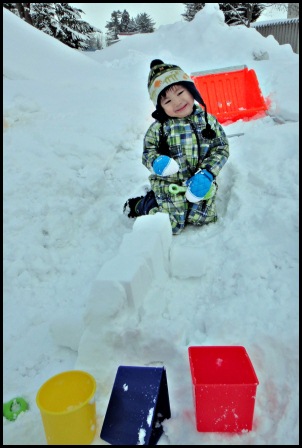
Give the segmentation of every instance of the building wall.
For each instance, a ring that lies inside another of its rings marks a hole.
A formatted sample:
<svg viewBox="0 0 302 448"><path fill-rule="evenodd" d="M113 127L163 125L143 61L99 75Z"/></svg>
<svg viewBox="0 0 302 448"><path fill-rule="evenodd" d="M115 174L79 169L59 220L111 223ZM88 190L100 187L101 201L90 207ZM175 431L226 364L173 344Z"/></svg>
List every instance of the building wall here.
<svg viewBox="0 0 302 448"><path fill-rule="evenodd" d="M254 28L261 34L265 37L272 35L277 40L279 44L291 44L292 48L295 53L299 54L299 17L295 18L272 21L262 22L256 22L251 25Z"/></svg>

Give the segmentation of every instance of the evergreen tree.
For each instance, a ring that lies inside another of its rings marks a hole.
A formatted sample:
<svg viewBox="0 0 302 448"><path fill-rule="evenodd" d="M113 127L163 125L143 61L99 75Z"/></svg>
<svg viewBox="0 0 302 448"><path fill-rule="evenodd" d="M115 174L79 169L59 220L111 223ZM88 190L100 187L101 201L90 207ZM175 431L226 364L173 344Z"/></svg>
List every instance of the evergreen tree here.
<svg viewBox="0 0 302 448"><path fill-rule="evenodd" d="M49 35L58 39L59 41L63 37L63 33L60 24L59 26L58 18L56 14L56 8L54 3L47 3L49 4L41 3L32 4L31 13L32 18L34 27L35 27Z"/></svg>
<svg viewBox="0 0 302 448"><path fill-rule="evenodd" d="M31 25L33 25L31 16L30 11L30 3L16 3L15 5L18 12L18 15L28 23Z"/></svg>
<svg viewBox="0 0 302 448"><path fill-rule="evenodd" d="M111 14L111 19L110 21L106 23L105 28L109 29L108 30L106 34L106 45L109 46L114 43L118 41L118 34L121 30L120 29L120 23L122 14L119 10L117 11L113 11Z"/></svg>
<svg viewBox="0 0 302 448"><path fill-rule="evenodd" d="M120 28L119 31L122 32L127 32L129 31L130 17L129 13L125 10L124 10L121 17L121 20L119 28Z"/></svg>
<svg viewBox="0 0 302 448"><path fill-rule="evenodd" d="M147 33L154 32L155 22L151 19L149 15L145 13L138 14L135 18L130 18L129 14L125 9L122 14L120 10L114 11L111 15L111 19L107 22L105 26L108 30L106 34L106 44L107 46L111 45L119 40L118 33L128 32Z"/></svg>
<svg viewBox="0 0 302 448"><path fill-rule="evenodd" d="M128 27L128 32L136 32L137 30L137 26L134 18L130 18L130 19Z"/></svg>
<svg viewBox="0 0 302 448"><path fill-rule="evenodd" d="M256 3L243 3L237 4L219 3L219 7L221 11L223 11L225 18L225 23L229 25L244 25L249 27L251 23L256 21L260 16L262 12L268 4ZM196 13L204 8L205 4L191 3L183 3L186 7L186 12L182 15L186 21L190 21L194 18Z"/></svg>
<svg viewBox="0 0 302 448"><path fill-rule="evenodd" d="M101 30L97 29L81 19L81 14L85 14L82 10L72 7L67 3L47 3L11 4L4 3L4 7L6 7L16 14L22 19L30 23L35 27L49 35L56 38L65 44L73 48L85 50L89 45L89 40L92 32L96 32L101 33Z"/></svg>
<svg viewBox="0 0 302 448"><path fill-rule="evenodd" d="M90 33L98 30L88 23L81 20L81 15L83 11L77 8L72 7L67 3L56 3L56 12L61 28L62 33L59 38L60 41L69 46L76 49L80 49L84 50L88 48L89 34Z"/></svg>
<svg viewBox="0 0 302 448"><path fill-rule="evenodd" d="M15 14L19 16L18 9L17 11L16 4L14 3L3 3L3 7L4 7L9 10Z"/></svg>
<svg viewBox="0 0 302 448"><path fill-rule="evenodd" d="M103 43L102 34L98 32L96 34L96 49L99 50L103 49Z"/></svg>
<svg viewBox="0 0 302 448"><path fill-rule="evenodd" d="M149 33L154 32L155 28L154 29L155 23L152 19L151 19L149 15L145 13L139 13L135 19L136 27L137 27L136 31L138 31L140 33Z"/></svg>
<svg viewBox="0 0 302 448"><path fill-rule="evenodd" d="M90 33L88 36L88 46L87 50L92 51L99 50L103 49L102 38L102 37L100 33Z"/></svg>
<svg viewBox="0 0 302 448"><path fill-rule="evenodd" d="M181 14L187 22L188 21L192 21L198 11L202 10L205 5L206 4L194 3L182 3L186 6L186 10L184 14Z"/></svg>
<svg viewBox="0 0 302 448"><path fill-rule="evenodd" d="M259 18L262 12L265 8L264 4L258 3L252 3L254 4L247 3L233 4L223 3L219 5L220 9L224 12L225 18L225 22L229 25L244 25L248 27Z"/></svg>

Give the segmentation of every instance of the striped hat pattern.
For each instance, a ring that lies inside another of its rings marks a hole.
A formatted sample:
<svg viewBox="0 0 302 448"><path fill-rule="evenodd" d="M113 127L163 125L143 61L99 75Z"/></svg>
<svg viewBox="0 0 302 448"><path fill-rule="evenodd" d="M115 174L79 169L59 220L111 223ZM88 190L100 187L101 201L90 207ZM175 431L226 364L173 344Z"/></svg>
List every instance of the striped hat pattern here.
<svg viewBox="0 0 302 448"><path fill-rule="evenodd" d="M185 81L191 83L194 87L194 83L190 76L184 72L181 68L175 65L171 64L166 64L162 61L158 59L151 61L150 67L150 71L148 79L148 89L151 100L155 106L157 106L160 93L165 89L173 84Z"/></svg>

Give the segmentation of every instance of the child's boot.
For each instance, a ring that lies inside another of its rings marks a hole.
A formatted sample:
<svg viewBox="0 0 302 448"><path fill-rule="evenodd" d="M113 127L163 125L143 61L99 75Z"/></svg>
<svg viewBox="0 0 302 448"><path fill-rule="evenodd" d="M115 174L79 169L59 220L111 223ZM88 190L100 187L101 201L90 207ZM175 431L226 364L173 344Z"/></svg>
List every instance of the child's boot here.
<svg viewBox="0 0 302 448"><path fill-rule="evenodd" d="M133 218L144 215L147 215L151 209L158 206L155 197L154 192L150 189L145 196L142 196L128 199L124 205L123 211L129 218Z"/></svg>
<svg viewBox="0 0 302 448"><path fill-rule="evenodd" d="M123 209L123 213L129 217L130 218L134 218L140 215L138 213L136 210L136 207L143 197L144 196L139 196L141 197L132 198L128 199L125 203Z"/></svg>

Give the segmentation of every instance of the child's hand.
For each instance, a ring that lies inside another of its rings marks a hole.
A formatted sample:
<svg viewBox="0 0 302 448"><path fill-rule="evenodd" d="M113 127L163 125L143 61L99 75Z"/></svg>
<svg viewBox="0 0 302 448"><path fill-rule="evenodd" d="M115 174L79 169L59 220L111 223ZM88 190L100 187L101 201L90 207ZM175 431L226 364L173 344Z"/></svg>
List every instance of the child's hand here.
<svg viewBox="0 0 302 448"><path fill-rule="evenodd" d="M175 174L179 171L179 166L177 162L174 159L164 155L157 157L153 163L153 169L154 173L160 176L167 176Z"/></svg>
<svg viewBox="0 0 302 448"><path fill-rule="evenodd" d="M188 180L187 183L188 187L186 193L186 197L189 202L195 203L205 199L209 199L213 194L209 194L212 186L213 176L211 173L206 170L201 170ZM217 190L213 188L213 193Z"/></svg>

